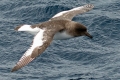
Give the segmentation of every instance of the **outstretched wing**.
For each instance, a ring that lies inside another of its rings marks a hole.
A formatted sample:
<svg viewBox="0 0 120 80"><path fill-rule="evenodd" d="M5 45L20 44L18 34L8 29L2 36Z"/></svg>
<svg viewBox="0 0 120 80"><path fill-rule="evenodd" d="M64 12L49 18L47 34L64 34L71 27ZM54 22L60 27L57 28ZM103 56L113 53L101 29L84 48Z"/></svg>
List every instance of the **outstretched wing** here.
<svg viewBox="0 0 120 80"><path fill-rule="evenodd" d="M33 60L47 48L50 44L53 38L54 34L54 33L51 34L50 32L44 29L40 29L40 30L34 38L33 40L33 44L31 46L24 54L20 59L12 70L13 71L11 72L16 71L21 68L28 64L29 63Z"/></svg>
<svg viewBox="0 0 120 80"><path fill-rule="evenodd" d="M84 13L90 11L94 6L92 4L89 4L82 6L71 9L72 10L63 11L57 14L50 19L51 20L61 19L65 19L72 20L75 15L76 17L76 15Z"/></svg>

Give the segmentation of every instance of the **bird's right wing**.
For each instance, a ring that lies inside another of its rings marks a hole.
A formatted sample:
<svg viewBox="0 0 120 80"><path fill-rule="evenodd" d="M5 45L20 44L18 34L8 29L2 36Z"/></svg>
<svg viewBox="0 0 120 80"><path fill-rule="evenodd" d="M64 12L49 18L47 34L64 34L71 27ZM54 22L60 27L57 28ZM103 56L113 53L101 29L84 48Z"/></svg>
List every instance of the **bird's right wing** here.
<svg viewBox="0 0 120 80"><path fill-rule="evenodd" d="M31 46L23 55L12 70L12 72L17 70L23 67L29 63L33 60L47 48L50 44L53 38L54 34L54 32L49 31L51 30L41 29L34 38L33 41L32 45Z"/></svg>

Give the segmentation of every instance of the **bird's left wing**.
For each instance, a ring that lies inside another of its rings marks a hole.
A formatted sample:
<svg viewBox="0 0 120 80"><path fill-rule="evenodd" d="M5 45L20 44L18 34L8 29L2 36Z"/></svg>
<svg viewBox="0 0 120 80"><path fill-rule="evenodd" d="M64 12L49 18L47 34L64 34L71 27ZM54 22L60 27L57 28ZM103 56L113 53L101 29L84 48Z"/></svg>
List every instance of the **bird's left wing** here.
<svg viewBox="0 0 120 80"><path fill-rule="evenodd" d="M59 13L58 13L49 20L54 20L63 19L72 20L75 15L76 17L76 15L84 13L90 11L92 9L93 9L94 6L91 4L87 4L85 5L71 9L72 10L63 11Z"/></svg>
<svg viewBox="0 0 120 80"><path fill-rule="evenodd" d="M33 41L32 45L31 46L23 55L12 70L13 71L11 72L16 71L21 68L28 64L29 63L33 60L47 48L50 44L53 38L54 34L54 32L52 32L49 30L41 29L34 38Z"/></svg>

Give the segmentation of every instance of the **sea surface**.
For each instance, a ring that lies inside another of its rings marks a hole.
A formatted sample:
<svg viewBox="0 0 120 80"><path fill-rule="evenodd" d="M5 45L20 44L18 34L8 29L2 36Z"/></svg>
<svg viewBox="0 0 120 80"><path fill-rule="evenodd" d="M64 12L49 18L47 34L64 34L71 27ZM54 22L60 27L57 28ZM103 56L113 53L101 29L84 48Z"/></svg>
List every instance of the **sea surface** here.
<svg viewBox="0 0 120 80"><path fill-rule="evenodd" d="M0 80L120 80L120 0L0 0ZM84 14L76 16L73 20L80 23L84 24L88 29L88 31L93 37L93 39L84 36L65 40L54 40L51 44L42 54L29 64L21 69L15 72L11 72L11 70L15 65L20 58L24 53L30 46L33 38L34 36L28 33L22 32L17 32L13 29L17 26L23 24L35 24L49 20L49 19L57 13L64 10L68 10L72 8L84 5L86 4L92 4L95 6L94 9Z"/></svg>

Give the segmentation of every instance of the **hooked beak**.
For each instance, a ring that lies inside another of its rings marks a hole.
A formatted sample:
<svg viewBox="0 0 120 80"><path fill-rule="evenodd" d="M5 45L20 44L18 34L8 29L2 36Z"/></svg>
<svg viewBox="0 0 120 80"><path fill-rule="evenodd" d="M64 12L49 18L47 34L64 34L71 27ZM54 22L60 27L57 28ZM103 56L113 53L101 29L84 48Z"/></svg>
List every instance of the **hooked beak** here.
<svg viewBox="0 0 120 80"><path fill-rule="evenodd" d="M92 39L94 37L92 36L87 32L84 32L86 33L84 34Z"/></svg>

